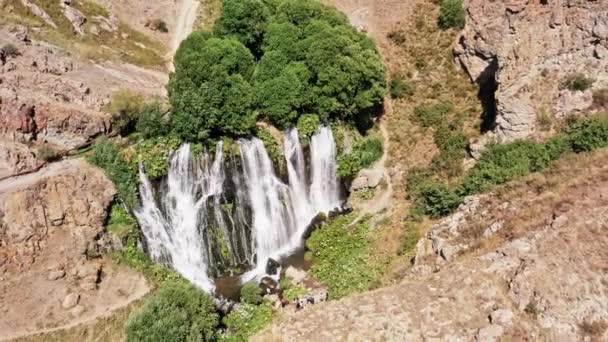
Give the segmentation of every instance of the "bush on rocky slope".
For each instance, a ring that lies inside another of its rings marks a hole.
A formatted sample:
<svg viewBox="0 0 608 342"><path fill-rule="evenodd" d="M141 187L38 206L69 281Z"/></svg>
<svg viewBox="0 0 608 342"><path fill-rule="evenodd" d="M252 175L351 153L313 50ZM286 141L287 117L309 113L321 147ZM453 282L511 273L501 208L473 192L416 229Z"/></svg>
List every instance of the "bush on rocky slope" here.
<svg viewBox="0 0 608 342"><path fill-rule="evenodd" d="M440 27L444 29L455 27L458 28L462 28L465 23L465 11L463 7L463 0L442 0L441 3L439 20L438 22Z"/></svg>

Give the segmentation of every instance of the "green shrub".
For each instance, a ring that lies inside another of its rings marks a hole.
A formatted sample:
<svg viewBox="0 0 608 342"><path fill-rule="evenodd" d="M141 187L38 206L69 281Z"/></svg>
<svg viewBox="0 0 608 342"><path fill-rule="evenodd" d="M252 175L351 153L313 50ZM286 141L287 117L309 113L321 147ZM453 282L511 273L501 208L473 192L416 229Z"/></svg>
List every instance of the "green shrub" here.
<svg viewBox="0 0 608 342"><path fill-rule="evenodd" d="M417 208L424 214L433 217L441 217L449 214L458 207L462 200L462 198L448 186L445 184L437 182L428 182L420 186L418 190L419 194L416 203Z"/></svg>
<svg viewBox="0 0 608 342"><path fill-rule="evenodd" d="M144 99L143 95L135 91L127 89L123 89L114 92L112 95L111 100L104 108L104 110L112 115L113 130L121 134L127 134L134 130L138 117L142 110L144 105Z"/></svg>
<svg viewBox="0 0 608 342"><path fill-rule="evenodd" d="M402 73L398 73L390 80L390 93L391 97L396 99L399 98L403 98L411 96L414 94L414 87L406 77Z"/></svg>
<svg viewBox="0 0 608 342"><path fill-rule="evenodd" d="M492 145L484 152L481 158L476 165L466 177L463 183L463 194L471 194L476 193L490 189L494 185L502 184L532 172L541 170L548 166L552 159L550 154L543 144L536 143L531 141L523 140L503 145Z"/></svg>
<svg viewBox="0 0 608 342"><path fill-rule="evenodd" d="M585 152L608 146L608 117L599 117L597 118L587 119L573 125L567 132L572 148L575 152Z"/></svg>
<svg viewBox="0 0 608 342"><path fill-rule="evenodd" d="M42 160L46 162L52 162L57 160L61 158L61 153L49 145L48 144L44 144L37 148L37 150L36 157L40 160Z"/></svg>
<svg viewBox="0 0 608 342"><path fill-rule="evenodd" d="M19 50L14 44L8 43L2 47L2 50L6 56L11 57L16 57L20 55L21 54Z"/></svg>
<svg viewBox="0 0 608 342"><path fill-rule="evenodd" d="M267 152L269 156L275 163L279 163L282 159L282 153L281 148L279 144L273 135L266 129L262 128L258 128L256 134L258 138L262 141Z"/></svg>
<svg viewBox="0 0 608 342"><path fill-rule="evenodd" d="M291 278L285 277L280 280L280 287L283 291L283 297L289 301L292 301L298 298L302 297L307 294L307 289L301 285L292 283Z"/></svg>
<svg viewBox="0 0 608 342"><path fill-rule="evenodd" d="M134 217L129 214L123 207L115 203L111 206L110 216L106 228L108 232L113 234L117 236L122 240L127 239L132 232L136 232L137 227L137 223Z"/></svg>
<svg viewBox="0 0 608 342"><path fill-rule="evenodd" d="M145 139L162 136L168 134L168 122L163 117L165 113L160 102L154 102L149 104L144 105L139 114L136 125L136 131Z"/></svg>
<svg viewBox="0 0 608 342"><path fill-rule="evenodd" d="M448 101L428 106L419 106L414 109L414 119L422 126L426 128L429 127L436 127L440 125L445 122L447 118L447 114L452 111L453 107L452 103Z"/></svg>
<svg viewBox="0 0 608 342"><path fill-rule="evenodd" d="M380 277L380 270L377 264L371 260L367 251L369 243L369 227L366 221L362 221L352 226L349 224L354 220L356 213L340 216L316 229L306 242L312 258L312 266L309 272L312 276L328 287L330 298L337 299L352 293L361 292L370 289L375 281Z"/></svg>
<svg viewBox="0 0 608 342"><path fill-rule="evenodd" d="M592 86L595 81L592 79L587 77L581 73L577 73L568 76L565 81L565 87L571 91L584 91L588 89Z"/></svg>
<svg viewBox="0 0 608 342"><path fill-rule="evenodd" d="M260 305L263 301L263 297L262 296L263 292L261 288L257 283L253 282L249 282L242 287L240 291L240 299L241 303L256 305Z"/></svg>
<svg viewBox="0 0 608 342"><path fill-rule="evenodd" d="M338 157L338 174L340 177L347 178L353 177L361 170L370 166L382 157L383 153L383 148L382 141L375 137L365 137L355 142L353 149L350 153L342 155Z"/></svg>
<svg viewBox="0 0 608 342"><path fill-rule="evenodd" d="M420 229L416 223L410 222L406 222L405 226L404 224L402 239L400 247L398 251L398 255L405 256L413 256L415 253L417 244L421 237Z"/></svg>
<svg viewBox="0 0 608 342"><path fill-rule="evenodd" d="M439 27L444 29L453 28L460 28L464 27L465 23L465 16L466 14L464 9L462 0L442 0L440 6L440 13L438 23Z"/></svg>
<svg viewBox="0 0 608 342"><path fill-rule="evenodd" d="M465 156L466 149L468 145L468 140L466 135L461 130L455 129L446 124L441 124L436 130L434 134L434 141L441 152L433 159L432 164L434 169L440 171L446 171L449 177L460 175L462 172L462 161Z"/></svg>
<svg viewBox="0 0 608 342"><path fill-rule="evenodd" d="M273 316L273 312L269 303L264 303L260 305L243 304L238 306L226 316L222 320L227 329L226 333L219 336L219 341L232 341L237 342L246 341L251 337L271 323Z"/></svg>
<svg viewBox="0 0 608 342"><path fill-rule="evenodd" d="M103 169L107 175L116 187L119 199L129 207L133 208L137 205L138 183L137 177L135 173L121 154L119 149L114 143L107 139L102 139L93 146L92 152L88 157L89 162Z"/></svg>
<svg viewBox="0 0 608 342"><path fill-rule="evenodd" d="M215 330L219 322L219 317L215 310L215 304L210 296L198 289L188 284L179 282L166 284L146 300L142 308L131 315L125 325L126 341L209 341L215 338Z"/></svg>
<svg viewBox="0 0 608 342"><path fill-rule="evenodd" d="M143 163L146 173L150 179L155 179L167 175L171 153L178 149L180 142L179 137L171 136L163 136L142 141L135 146L136 156L134 162L139 163ZM136 169L138 165L133 165L132 168Z"/></svg>
<svg viewBox="0 0 608 342"><path fill-rule="evenodd" d="M304 142L308 142L312 136L316 133L319 128L320 124L320 120L318 116L314 114L304 114L299 118L296 126L299 134L300 140Z"/></svg>

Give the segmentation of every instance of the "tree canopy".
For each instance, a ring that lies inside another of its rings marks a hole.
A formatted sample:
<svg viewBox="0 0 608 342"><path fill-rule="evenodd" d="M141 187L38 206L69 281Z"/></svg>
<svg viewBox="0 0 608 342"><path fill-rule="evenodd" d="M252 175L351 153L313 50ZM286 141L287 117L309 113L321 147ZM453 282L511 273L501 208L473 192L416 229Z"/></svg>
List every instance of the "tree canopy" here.
<svg viewBox="0 0 608 342"><path fill-rule="evenodd" d="M195 32L183 42L175 57L175 72L170 76L169 93L173 111L170 124L173 132L185 140L198 141L227 136L242 136L251 132L257 120L265 120L281 128L294 126L302 114L315 113L323 122L342 120L361 125L369 121L375 107L382 102L385 91L385 69L372 41L349 25L346 17L337 11L312 0L224 0L224 12L217 22L213 33Z"/></svg>

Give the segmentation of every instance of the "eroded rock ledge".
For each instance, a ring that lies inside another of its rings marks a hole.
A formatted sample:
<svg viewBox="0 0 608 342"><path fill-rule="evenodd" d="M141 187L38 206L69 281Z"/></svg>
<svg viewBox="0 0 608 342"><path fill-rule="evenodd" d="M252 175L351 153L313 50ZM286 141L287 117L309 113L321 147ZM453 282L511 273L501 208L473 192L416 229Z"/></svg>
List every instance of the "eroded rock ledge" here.
<svg viewBox="0 0 608 342"><path fill-rule="evenodd" d="M491 136L503 142L531 136L537 132L536 124L537 115L546 114L560 119L572 114L582 114L592 111L592 90L608 88L608 2L595 0L552 0L546 1L528 0L502 1L468 0L467 5L467 24L460 36L455 50L456 60L480 87L486 113L487 126L491 131ZM565 78L578 72L595 79L593 87L583 92L574 92L563 88Z"/></svg>

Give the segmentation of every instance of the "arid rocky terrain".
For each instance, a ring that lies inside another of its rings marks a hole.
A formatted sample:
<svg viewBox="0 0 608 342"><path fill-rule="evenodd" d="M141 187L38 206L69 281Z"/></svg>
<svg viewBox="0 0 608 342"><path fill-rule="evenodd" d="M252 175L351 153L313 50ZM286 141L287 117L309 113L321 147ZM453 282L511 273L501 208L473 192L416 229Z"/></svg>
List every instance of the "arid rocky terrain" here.
<svg viewBox="0 0 608 342"><path fill-rule="evenodd" d="M0 340L45 333L92 322L146 295L150 286L139 272L116 264L102 253L114 247L105 233L108 212L116 191L104 173L75 155L48 164L39 156L42 145L63 153L115 132L114 123L104 108L114 90L133 89L149 97L165 97L174 33L181 12L180 1L98 0L94 2L105 10L88 12L71 1L62 1L60 17L29 0L0 0L0 47L10 44L18 49L18 54L0 54ZM608 152L601 151L590 154L569 156L546 171L496 189L490 193L469 197L452 216L429 222L411 260L391 286L286 313L253 339L257 341L472 341L577 341L608 341ZM489 142L504 142L526 137L542 141L556 132L554 123L607 110L608 103L597 101L598 92L608 87L608 2L601 0L467 0L466 24L452 44L453 62L478 88L482 108L483 132L470 146L471 157L476 158ZM399 64L397 50L387 35L417 20L414 7L426 0L324 0L347 14L353 25L373 37L391 73ZM374 205L362 209L374 215L400 217L403 198L393 194L393 188L403 188L402 181L410 167L390 160L395 150L403 155L432 154L428 148L399 151L400 142L392 141L392 154L385 153L381 165L370 171L361 188L368 188L367 182L389 184ZM402 127L391 127L391 118L402 115L395 101L388 99L381 122L383 136L388 137ZM573 91L564 86L569 77L580 74L593 79L593 84L583 91ZM169 33L150 29L149 21L160 17L167 22ZM78 39L56 38L66 25ZM33 15L23 16L22 8L29 8Z"/></svg>

